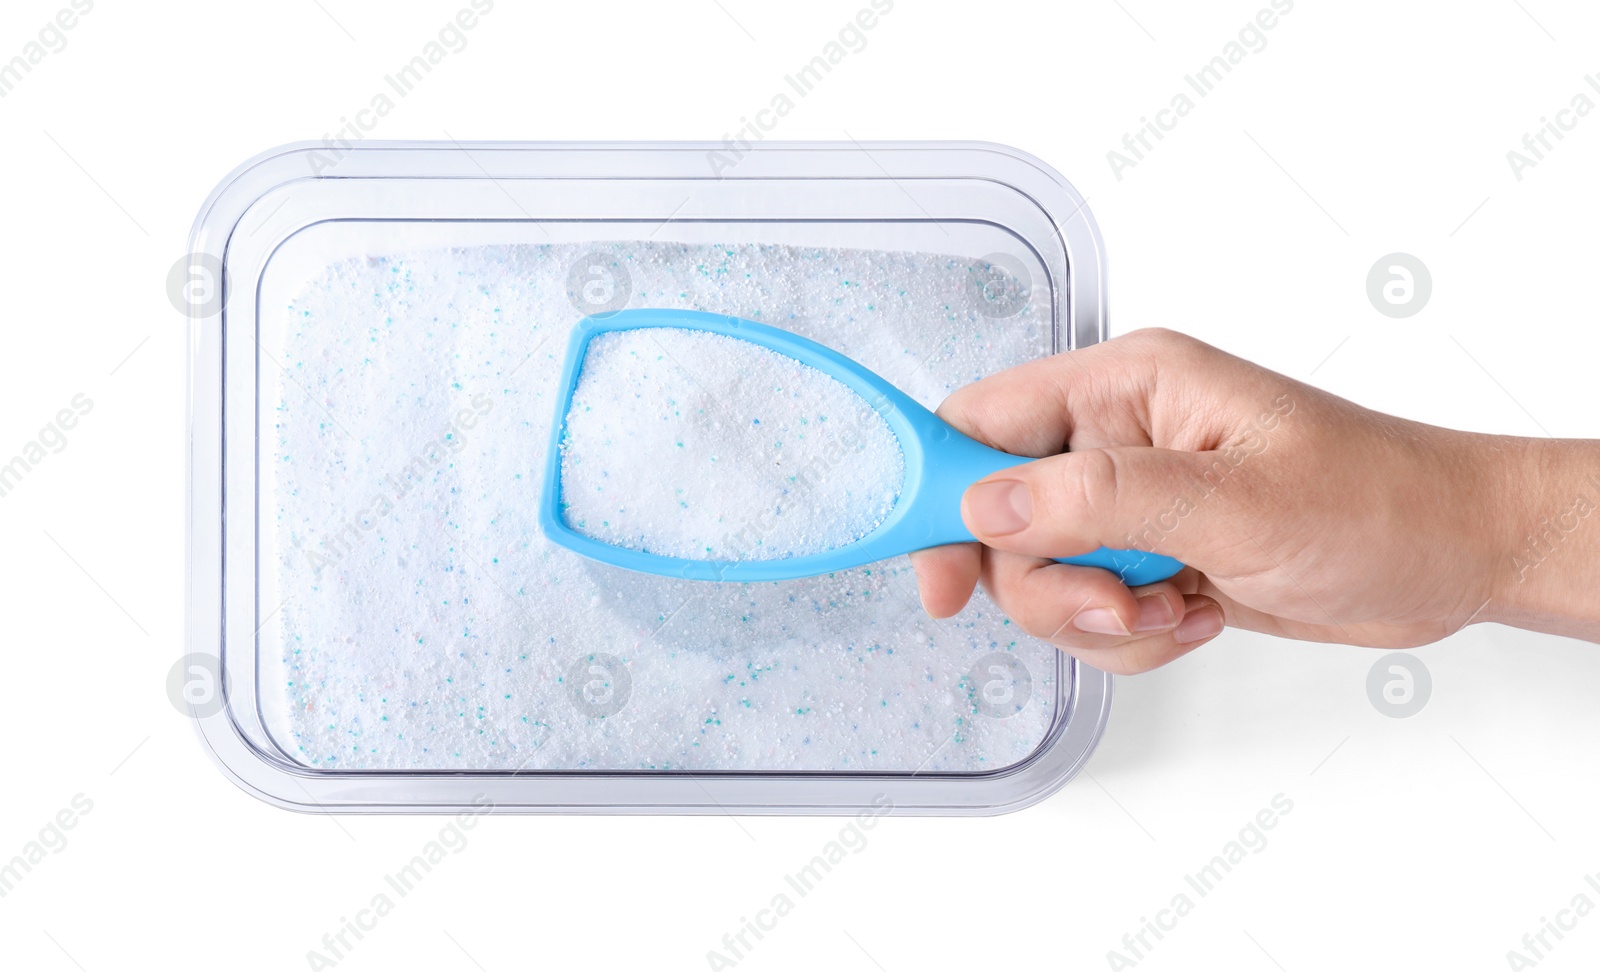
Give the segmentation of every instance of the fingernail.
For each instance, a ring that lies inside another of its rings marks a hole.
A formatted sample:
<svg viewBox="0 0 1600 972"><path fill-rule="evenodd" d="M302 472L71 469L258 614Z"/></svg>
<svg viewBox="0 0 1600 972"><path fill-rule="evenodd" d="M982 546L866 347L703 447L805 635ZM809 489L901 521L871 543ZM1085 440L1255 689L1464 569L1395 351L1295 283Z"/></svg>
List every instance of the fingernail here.
<svg viewBox="0 0 1600 972"><path fill-rule="evenodd" d="M1127 636L1129 632L1126 626L1113 610L1103 607L1085 609L1073 617L1072 625L1080 631L1088 633L1123 636Z"/></svg>
<svg viewBox="0 0 1600 972"><path fill-rule="evenodd" d="M1134 632L1142 632L1160 630L1171 627L1175 621L1175 615L1167 598L1160 594L1151 594L1140 597L1137 602L1139 609L1139 613L1133 628Z"/></svg>
<svg viewBox="0 0 1600 972"><path fill-rule="evenodd" d="M1173 632L1174 641L1179 644L1187 644L1201 641L1214 636L1220 632L1224 626L1224 621L1220 610L1210 605L1188 614Z"/></svg>
<svg viewBox="0 0 1600 972"><path fill-rule="evenodd" d="M969 489L967 494L968 508L973 526L978 533L989 536L1003 536L1015 533L1027 527L1031 519L1031 500L1026 484L1013 480L1003 480L977 484Z"/></svg>

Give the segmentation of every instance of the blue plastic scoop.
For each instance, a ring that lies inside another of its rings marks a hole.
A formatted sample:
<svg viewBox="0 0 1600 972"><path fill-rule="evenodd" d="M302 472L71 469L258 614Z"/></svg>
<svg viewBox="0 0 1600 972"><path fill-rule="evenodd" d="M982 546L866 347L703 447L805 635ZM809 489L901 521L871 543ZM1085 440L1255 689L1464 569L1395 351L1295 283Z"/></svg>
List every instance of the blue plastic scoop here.
<svg viewBox="0 0 1600 972"><path fill-rule="evenodd" d="M571 335L559 388L560 395L546 465L539 524L551 541L593 560L639 572L710 581L769 581L808 577L877 562L916 550L975 540L960 517L960 498L970 485L993 472L1033 460L997 451L962 434L875 373L835 351L782 329L734 317L691 311L660 309L630 309L579 321ZM846 386L874 409L897 438L904 458L904 478L889 514L869 532L854 541L824 551L761 559L717 560L668 556L613 544L587 535L567 522L562 494L562 457L569 415L591 340L606 332L662 328L707 332L752 343L815 369ZM1109 569L1131 587L1155 582L1174 576L1184 565L1171 558L1141 551L1101 548L1060 562Z"/></svg>

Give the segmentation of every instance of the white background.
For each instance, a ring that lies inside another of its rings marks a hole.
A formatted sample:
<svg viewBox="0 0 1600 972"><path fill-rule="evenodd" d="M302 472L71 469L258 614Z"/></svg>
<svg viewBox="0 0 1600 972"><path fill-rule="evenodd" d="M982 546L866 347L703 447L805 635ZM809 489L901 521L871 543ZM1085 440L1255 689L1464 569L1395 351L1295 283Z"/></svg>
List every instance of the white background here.
<svg viewBox="0 0 1600 972"><path fill-rule="evenodd" d="M184 335L164 285L206 192L241 160L276 144L333 132L465 2L101 3L0 102L0 453L7 458L80 391L95 409L0 506L0 608L6 644L0 679L0 860L11 857L80 792L94 802L69 839L0 901L0 965L20 969L293 969L441 828L440 818L314 818L272 809L239 791L212 766L162 687L182 641ZM1105 155L1267 4L1248 2L898 3L771 138L971 138L1008 142L1044 158L1086 193L1108 241L1113 332L1163 323L1371 406L1439 424L1518 434L1597 437L1595 242L1600 111L1517 181L1505 154L1577 93L1600 67L1600 13L1591 5L1540 0L1412 4L1304 0L1145 160L1116 180ZM1375 652L1232 633L1158 673L1119 681L1111 724L1088 772L1041 806L997 819L889 819L737 967L744 969L1108 968L1107 956L1279 792L1294 802L1269 839L1161 941L1139 969L1506 969L1508 950L1569 902L1600 864L1597 823L1600 651L1590 645L1481 626L1418 652L1433 674L1432 700L1413 718L1381 715L1364 688ZM352 969L707 968L707 956L840 829L839 819L493 817L337 967ZM770 4L747 0L532 5L500 0L476 31L371 133L371 138L716 139L734 130L849 21L866 0ZM1378 315L1364 294L1368 267L1393 250L1416 254L1433 272L1431 303L1404 321ZM19 53L65 0L12 0L0 12L0 61ZM1600 911L1580 920L1539 969L1591 968L1600 954Z"/></svg>

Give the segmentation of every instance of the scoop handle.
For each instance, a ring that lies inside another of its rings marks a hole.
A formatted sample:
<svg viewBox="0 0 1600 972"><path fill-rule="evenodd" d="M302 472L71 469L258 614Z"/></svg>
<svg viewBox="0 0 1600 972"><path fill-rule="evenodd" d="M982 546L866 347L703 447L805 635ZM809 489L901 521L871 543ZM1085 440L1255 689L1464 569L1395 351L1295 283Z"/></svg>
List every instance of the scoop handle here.
<svg viewBox="0 0 1600 972"><path fill-rule="evenodd" d="M960 501L967 488L979 480L995 472L1035 460L1001 452L970 438L929 413L923 421L922 440L926 451L919 510L928 520L930 536L943 537L941 544L976 540L960 518ZM1085 554L1056 559L1061 563L1102 568L1117 574L1124 584L1134 587L1166 580L1180 572L1186 566L1171 557L1145 551L1103 547Z"/></svg>

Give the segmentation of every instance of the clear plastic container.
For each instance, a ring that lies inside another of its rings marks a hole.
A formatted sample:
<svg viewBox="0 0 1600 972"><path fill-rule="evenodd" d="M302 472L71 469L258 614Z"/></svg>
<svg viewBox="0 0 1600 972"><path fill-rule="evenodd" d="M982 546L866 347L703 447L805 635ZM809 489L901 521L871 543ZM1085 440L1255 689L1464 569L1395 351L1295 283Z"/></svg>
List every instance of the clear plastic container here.
<svg viewBox="0 0 1600 972"><path fill-rule="evenodd" d="M191 318L188 674L182 694L218 764L246 790L280 807L328 812L997 813L1032 804L1059 788L1083 765L1105 725L1112 680L1019 632L983 598L943 623L923 614L905 557L821 578L765 584L723 584L650 577L587 562L544 541L536 511L565 335L582 315L634 305L732 313L794 330L856 358L932 408L951 390L1022 361L1102 340L1105 322L1103 246L1082 198L1050 167L1010 147L976 143L476 143L294 144L256 157L229 176L202 206L181 287Z"/></svg>

